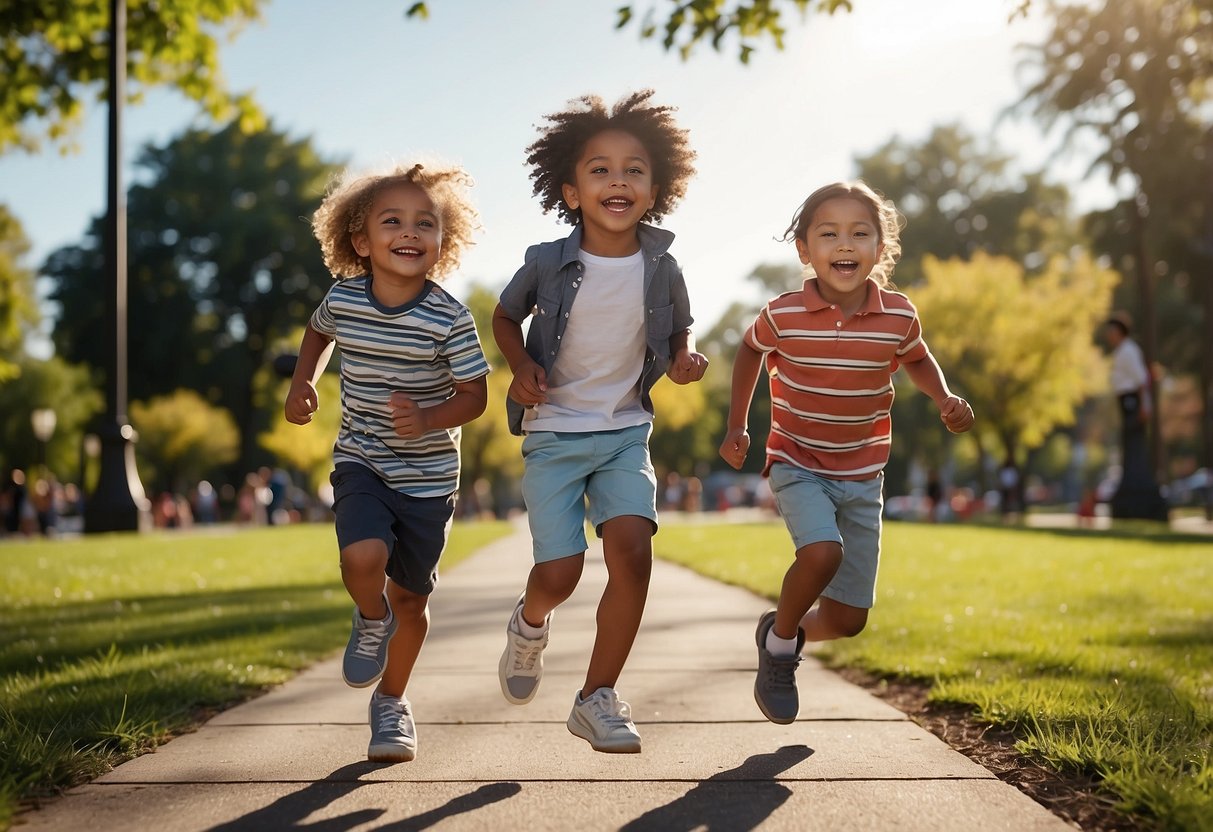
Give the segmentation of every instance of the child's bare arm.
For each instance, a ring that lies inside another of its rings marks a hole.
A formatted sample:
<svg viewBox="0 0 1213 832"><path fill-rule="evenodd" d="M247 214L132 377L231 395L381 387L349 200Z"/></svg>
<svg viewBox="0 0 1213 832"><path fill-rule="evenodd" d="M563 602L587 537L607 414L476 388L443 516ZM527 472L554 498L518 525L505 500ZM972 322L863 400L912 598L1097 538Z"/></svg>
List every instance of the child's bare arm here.
<svg viewBox="0 0 1213 832"><path fill-rule="evenodd" d="M743 341L738 347L734 362L730 404L726 434L719 448L720 456L733 468L740 469L745 460L750 444L748 432L748 413L762 364L762 354L748 345Z"/></svg>
<svg viewBox="0 0 1213 832"><path fill-rule="evenodd" d="M666 374L677 384L686 384L702 380L709 363L707 357L695 351L695 343L694 336L688 328L672 335L669 341L670 346L671 362Z"/></svg>
<svg viewBox="0 0 1213 832"><path fill-rule="evenodd" d="M485 375L471 381L455 383L453 395L440 403L427 407L419 405L405 393L398 391L392 393L389 402L392 413L393 428L397 435L406 438L417 438L430 431L461 426L479 417L485 411L487 402L487 385Z"/></svg>
<svg viewBox="0 0 1213 832"><path fill-rule="evenodd" d="M509 398L527 407L546 402L547 381L545 370L526 353L521 324L511 319L499 303L494 312L492 323L494 339L514 375L508 393Z"/></svg>
<svg viewBox="0 0 1213 832"><path fill-rule="evenodd" d="M950 432L957 433L968 431L973 425L975 418L971 406L963 399L953 394L949 389L940 368L932 355L928 353L922 360L901 364L916 386L939 406L941 419Z"/></svg>
<svg viewBox="0 0 1213 832"><path fill-rule="evenodd" d="M286 419L292 423L302 425L310 422L314 413L319 407L318 394L314 383L324 371L332 352L333 344L332 339L312 328L310 323L305 330L284 408Z"/></svg>

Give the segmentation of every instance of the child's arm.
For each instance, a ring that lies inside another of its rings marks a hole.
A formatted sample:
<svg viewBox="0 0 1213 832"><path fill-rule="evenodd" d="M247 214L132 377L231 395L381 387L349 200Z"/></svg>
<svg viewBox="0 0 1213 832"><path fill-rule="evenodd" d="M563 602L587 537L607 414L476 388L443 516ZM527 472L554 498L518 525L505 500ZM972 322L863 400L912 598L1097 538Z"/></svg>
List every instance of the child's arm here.
<svg viewBox="0 0 1213 832"><path fill-rule="evenodd" d="M671 362L666 374L677 384L686 384L698 381L703 378L709 363L707 357L695 351L695 339L689 328L673 334L669 339Z"/></svg>
<svg viewBox="0 0 1213 832"><path fill-rule="evenodd" d="M975 418L971 406L963 399L953 394L948 388L942 372L933 356L929 353L919 361L901 364L918 388L936 403L940 410L941 419L950 432L957 433L965 432L971 428Z"/></svg>
<svg viewBox="0 0 1213 832"><path fill-rule="evenodd" d="M528 408L546 401L547 382L545 370L532 359L526 351L521 325L508 316L499 303L494 312L492 323L494 338L514 377L508 391L508 397Z"/></svg>
<svg viewBox="0 0 1213 832"><path fill-rule="evenodd" d="M315 383L323 372L332 354L333 339L317 331L309 324L305 330L285 404L285 418L292 423L302 425L309 423L319 406L317 389Z"/></svg>
<svg viewBox="0 0 1213 832"><path fill-rule="evenodd" d="M422 407L405 393L398 391L392 393L389 400L392 413L393 428L396 434L405 438L417 438L430 431L458 427L478 418L485 411L487 402L487 388L486 375L466 382L454 383L454 394L445 400L429 407Z"/></svg>
<svg viewBox="0 0 1213 832"><path fill-rule="evenodd" d="M720 456L733 468L740 469L745 460L750 444L750 438L747 431L749 408L762 365L762 354L742 341L738 347L733 369L731 396L726 435L719 449Z"/></svg>

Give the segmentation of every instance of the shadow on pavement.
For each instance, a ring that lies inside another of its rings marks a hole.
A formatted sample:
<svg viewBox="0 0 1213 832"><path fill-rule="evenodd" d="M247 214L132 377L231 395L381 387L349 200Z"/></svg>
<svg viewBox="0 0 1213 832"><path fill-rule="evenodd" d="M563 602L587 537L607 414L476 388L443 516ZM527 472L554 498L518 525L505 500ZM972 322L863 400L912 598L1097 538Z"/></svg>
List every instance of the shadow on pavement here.
<svg viewBox="0 0 1213 832"><path fill-rule="evenodd" d="M361 776L382 769L382 764L359 762L337 769L324 779L310 784L301 790L282 797L271 804L230 822L213 827L207 832L262 832L267 829L305 829L309 832L343 832L374 821L387 812L388 808L367 808L324 820L303 823L314 813L370 783L359 780ZM521 785L512 781L482 785L474 791L453 798L443 805L423 813L375 827L376 832L421 832L450 817L475 810L511 797L521 792Z"/></svg>
<svg viewBox="0 0 1213 832"><path fill-rule="evenodd" d="M696 830L742 832L756 828L792 795L791 790L774 780L778 775L803 761L813 754L813 749L803 745L783 747L772 753L752 756L736 768L721 772L699 783L677 800L652 810L621 827L620 832L689 832Z"/></svg>

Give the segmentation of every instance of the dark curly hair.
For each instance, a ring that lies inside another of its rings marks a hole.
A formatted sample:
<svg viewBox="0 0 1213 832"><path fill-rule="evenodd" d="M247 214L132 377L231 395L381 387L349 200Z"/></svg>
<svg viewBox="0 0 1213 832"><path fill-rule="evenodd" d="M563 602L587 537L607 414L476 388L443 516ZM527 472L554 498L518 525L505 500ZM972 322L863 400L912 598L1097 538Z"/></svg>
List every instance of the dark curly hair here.
<svg viewBox="0 0 1213 832"><path fill-rule="evenodd" d="M653 105L648 102L655 92L647 88L621 98L609 113L600 97L589 95L571 100L569 109L544 116L549 125L541 129L541 137L528 147L527 164L532 167L533 195L538 196L545 213L555 210L560 218L573 225L580 221L580 209L572 209L564 202L562 186L573 183L575 166L589 140L605 130L620 130L633 136L646 148L652 164L653 181L658 190L655 204L645 215L644 220L659 223L684 195L687 183L695 171L692 162L697 154L689 147L688 132L677 127L673 119L674 107Z"/></svg>

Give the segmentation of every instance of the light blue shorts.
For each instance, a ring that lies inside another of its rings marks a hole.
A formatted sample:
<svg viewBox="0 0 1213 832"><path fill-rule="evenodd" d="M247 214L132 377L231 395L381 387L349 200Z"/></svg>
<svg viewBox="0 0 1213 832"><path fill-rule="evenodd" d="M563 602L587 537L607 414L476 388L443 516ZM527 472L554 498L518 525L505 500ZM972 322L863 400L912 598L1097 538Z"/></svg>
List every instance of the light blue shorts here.
<svg viewBox="0 0 1213 832"><path fill-rule="evenodd" d="M532 537L535 563L541 563L582 553L588 548L584 528L587 517L586 501L588 497L588 518L600 538L603 523L616 517L633 515L647 518L657 530L656 495L656 475L649 456L648 445L651 423L612 431L579 433L565 432L536 432L527 434L521 446L525 465L522 487Z"/></svg>
<svg viewBox="0 0 1213 832"><path fill-rule="evenodd" d="M769 480L777 505L797 549L813 543L832 541L843 545L843 558L838 571L821 595L850 606L867 609L873 607L880 548L883 502L883 472L870 480L852 481L831 479L790 464L775 463L770 469Z"/></svg>

